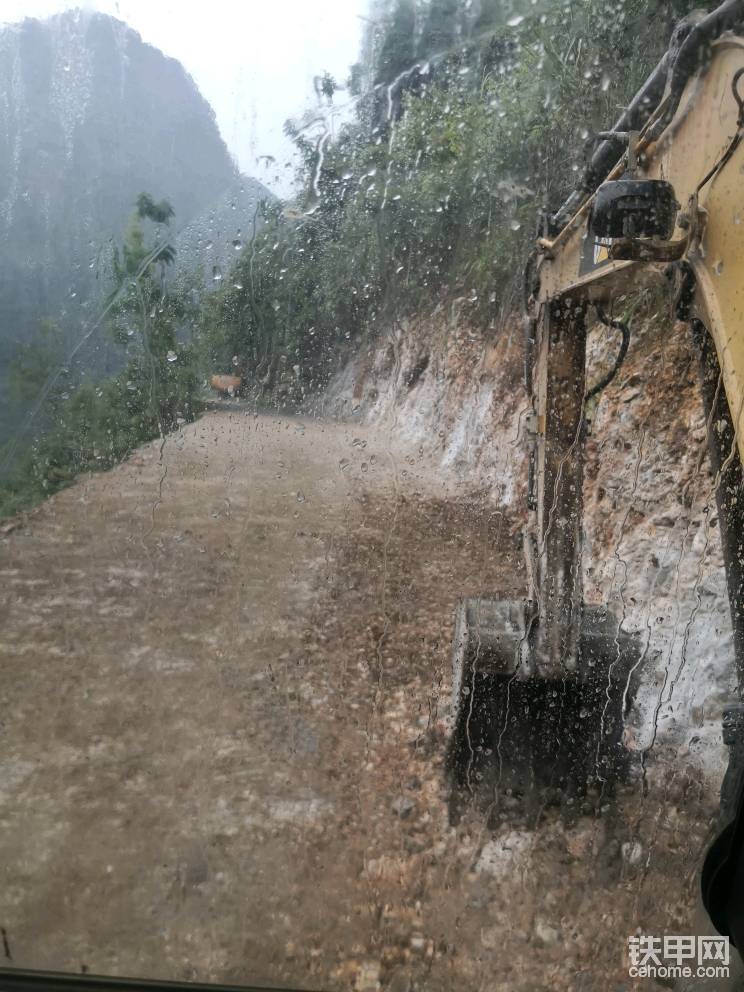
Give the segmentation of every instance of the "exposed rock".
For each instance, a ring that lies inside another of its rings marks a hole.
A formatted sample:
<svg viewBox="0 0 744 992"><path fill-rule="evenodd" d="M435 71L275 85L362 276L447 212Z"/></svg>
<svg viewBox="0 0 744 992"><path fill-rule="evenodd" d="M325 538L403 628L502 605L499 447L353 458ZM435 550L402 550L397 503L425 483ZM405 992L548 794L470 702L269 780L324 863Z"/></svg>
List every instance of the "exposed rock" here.
<svg viewBox="0 0 744 992"><path fill-rule="evenodd" d="M379 961L365 961L360 965L355 984L355 988L356 992L377 992L381 988L380 981L380 975L381 967Z"/></svg>
<svg viewBox="0 0 744 992"><path fill-rule="evenodd" d="M416 808L416 802L406 796L400 796L392 803L392 812L401 819L407 819Z"/></svg>
<svg viewBox="0 0 744 992"><path fill-rule="evenodd" d="M560 932L539 917L535 922L534 931L535 937L545 945L555 945L560 939Z"/></svg>
<svg viewBox="0 0 744 992"><path fill-rule="evenodd" d="M424 936L420 934L413 934L410 939L410 949L416 953L423 953L426 947L426 940Z"/></svg>
<svg viewBox="0 0 744 992"><path fill-rule="evenodd" d="M643 856L643 847L638 841L630 841L622 844L621 847L622 857L625 863L633 867L637 866L641 863Z"/></svg>
<svg viewBox="0 0 744 992"><path fill-rule="evenodd" d="M525 868L527 861L527 857L532 841L531 835L526 832L510 831L505 834L485 844L482 849L475 865L475 872L481 874L487 874L497 877L512 876L521 864Z"/></svg>

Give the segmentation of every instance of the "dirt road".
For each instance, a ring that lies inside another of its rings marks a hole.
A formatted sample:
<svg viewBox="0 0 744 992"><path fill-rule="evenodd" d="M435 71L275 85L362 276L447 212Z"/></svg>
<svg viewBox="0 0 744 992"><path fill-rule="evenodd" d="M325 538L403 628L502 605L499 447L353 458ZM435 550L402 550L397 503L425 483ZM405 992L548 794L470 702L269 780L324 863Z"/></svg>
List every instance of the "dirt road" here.
<svg viewBox="0 0 744 992"><path fill-rule="evenodd" d="M87 479L50 500L4 536L0 545L3 620L0 737L0 919L13 965L100 973L334 989L452 989L521 992L629 989L624 941L631 932L689 932L696 862L710 824L711 798L683 773L649 775L650 792L632 784L619 804L568 829L549 811L536 832L511 826L506 811L494 831L477 814L449 827L443 766L451 615L459 597L484 590L520 594L521 572L509 523L480 493L446 491L434 468L390 432L301 419L265 417L230 408L209 414L164 444L143 448L116 470Z"/></svg>

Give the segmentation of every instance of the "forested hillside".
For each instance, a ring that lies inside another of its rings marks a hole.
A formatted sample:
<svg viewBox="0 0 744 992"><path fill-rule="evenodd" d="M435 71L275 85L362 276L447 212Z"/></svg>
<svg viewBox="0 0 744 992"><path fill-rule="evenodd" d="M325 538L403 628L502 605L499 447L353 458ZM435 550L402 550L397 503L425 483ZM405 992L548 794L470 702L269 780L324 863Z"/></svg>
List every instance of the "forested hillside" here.
<svg viewBox="0 0 744 992"><path fill-rule="evenodd" d="M37 425L55 421L67 434L63 444L44 431L7 487L6 511L67 482L80 469L112 464L134 444L194 415L211 372L232 372L242 376L245 389L266 403L298 405L320 392L358 341L410 315L424 316L448 301L457 317L494 330L519 307L521 273L540 209L554 210L581 178L597 131L608 127L665 51L674 25L691 7L690 0L624 0L611 8L595 0L514 5L494 0L374 0L360 57L346 82L319 76L317 107L302 121L285 124L300 153L296 198L288 204L266 199L235 241L233 257L212 258L213 244L197 236L175 239L173 233L186 219L162 182L140 191L164 194L177 210L175 227L160 225L158 237L188 251L191 268L199 270L199 288L163 281L161 291L188 320L174 319L167 348L130 306L130 345L147 357L156 339L162 343L152 363L137 358L155 386L139 390L126 378L115 389L129 391L126 432L73 393L94 385L45 376L42 393L56 397L53 417L37 416ZM180 373L191 385L187 403L175 402L167 416L152 415L152 396L164 390L158 371L175 340L188 347L178 358ZM59 354L48 348L43 354L51 369L59 365ZM145 280L154 278L151 265L134 274ZM122 291L115 278L106 284L110 293ZM37 381L44 363L32 360ZM121 245L122 225L110 235ZM139 184L155 177L134 172ZM147 215L139 246L147 243ZM108 317L97 332L106 340ZM152 311L158 320L169 308ZM80 440L96 436L95 446ZM49 444L58 454L50 461Z"/></svg>
<svg viewBox="0 0 744 992"><path fill-rule="evenodd" d="M303 159L298 200L290 218L277 207L251 253L243 258L215 304L212 353L217 364L237 353L242 367L269 387L290 379L296 393L319 388L335 368L334 359L347 340L412 313L428 313L442 300L458 300L458 311L474 321L495 327L518 306L521 271L540 209L555 209L581 178L595 131L608 128L666 49L674 23L692 7L690 0L626 0L612 6L592 0L514 5L495 0L432 0L428 4L407 0L375 3L361 61L352 71L354 119L332 139L330 126L292 129ZM326 79L326 100L349 100Z"/></svg>

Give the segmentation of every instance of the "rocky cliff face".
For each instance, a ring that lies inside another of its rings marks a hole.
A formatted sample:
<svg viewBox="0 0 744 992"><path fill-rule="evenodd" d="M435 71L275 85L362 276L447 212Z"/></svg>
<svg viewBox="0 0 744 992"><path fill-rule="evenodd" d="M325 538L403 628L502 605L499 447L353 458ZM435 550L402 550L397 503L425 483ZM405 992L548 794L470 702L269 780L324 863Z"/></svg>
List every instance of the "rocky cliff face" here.
<svg viewBox="0 0 744 992"><path fill-rule="evenodd" d="M698 766L714 791L726 761L720 733L720 709L733 690L733 649L712 478L709 466L695 357L684 325L672 325L662 315L648 314L634 321L631 347L620 374L601 396L586 450L584 587L587 601L610 603L626 629L638 631L642 645L641 688L626 730L627 746L672 763L678 759ZM327 410L366 421L381 421L410 436L441 462L442 470L465 491L484 488L509 521L515 542L525 518L524 493L526 478L524 420L528 402L522 386L521 328L509 325L498 333L472 328L454 308L391 330L364 348L333 381L325 401ZM599 325L590 333L589 382L594 381L611 362L617 346L612 333Z"/></svg>

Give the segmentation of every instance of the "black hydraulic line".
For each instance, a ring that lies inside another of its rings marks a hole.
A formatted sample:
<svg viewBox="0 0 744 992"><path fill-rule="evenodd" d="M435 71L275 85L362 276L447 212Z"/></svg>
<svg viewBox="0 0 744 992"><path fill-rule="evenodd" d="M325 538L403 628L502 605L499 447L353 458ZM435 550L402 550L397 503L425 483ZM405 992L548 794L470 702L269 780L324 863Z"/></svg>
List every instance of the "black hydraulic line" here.
<svg viewBox="0 0 744 992"><path fill-rule="evenodd" d="M595 150L587 166L580 183L550 220L553 233L557 233L573 216L587 197L596 191L621 159L626 142L619 134L640 130L649 118L663 96L669 70L670 54L668 50L646 81L613 125L612 132L618 132L618 138L607 137Z"/></svg>
<svg viewBox="0 0 744 992"><path fill-rule="evenodd" d="M600 321L606 326L621 331L621 344L613 366L600 381L595 384L585 395L585 403L604 390L614 379L621 367L627 354L630 341L630 330L627 324L608 317L601 306L595 303L595 309Z"/></svg>
<svg viewBox="0 0 744 992"><path fill-rule="evenodd" d="M0 968L0 992L303 992L297 989L292 990L253 986L240 986L124 978L15 969Z"/></svg>
<svg viewBox="0 0 744 992"><path fill-rule="evenodd" d="M582 178L580 185L575 189L551 219L551 226L554 234L565 225L579 208L583 201L597 189L621 158L624 147L623 138L606 138L595 150ZM665 88L668 72L669 52L667 52L647 79L632 101L614 124L612 132L626 132L640 129L648 119L662 97Z"/></svg>
<svg viewBox="0 0 744 992"><path fill-rule="evenodd" d="M744 0L727 0L695 24L682 43L671 67L669 86L669 101L660 117L653 125L648 136L652 141L658 139L674 117L687 82L693 73L699 68L708 46L725 31L734 27L744 19Z"/></svg>
<svg viewBox="0 0 744 992"><path fill-rule="evenodd" d="M669 100L662 114L649 133L650 140L656 140L671 121L677 109L686 83L698 68L709 45L726 30L733 28L744 20L744 0L726 0L719 7L695 23L688 19L682 21L676 27L668 50L613 127L612 132L627 132L642 129L659 103L669 82ZM551 218L552 234L556 233L566 224L588 196L594 193L620 160L624 146L623 140L619 135L601 143L594 152L580 184Z"/></svg>

